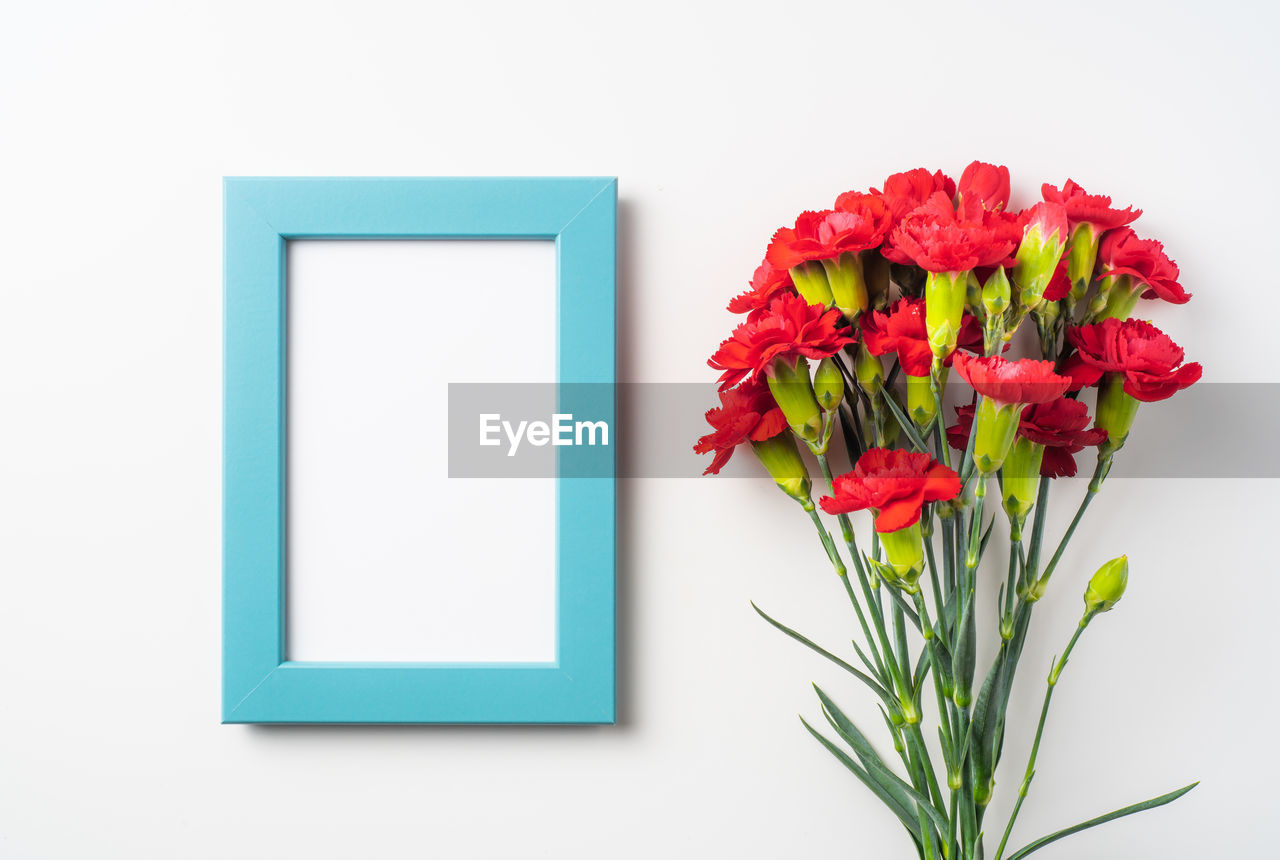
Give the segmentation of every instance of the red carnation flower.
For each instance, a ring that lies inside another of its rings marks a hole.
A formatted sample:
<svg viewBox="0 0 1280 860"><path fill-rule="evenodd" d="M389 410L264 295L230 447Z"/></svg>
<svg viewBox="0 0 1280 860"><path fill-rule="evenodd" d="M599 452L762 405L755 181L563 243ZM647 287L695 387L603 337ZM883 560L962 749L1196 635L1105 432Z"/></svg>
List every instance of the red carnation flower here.
<svg viewBox="0 0 1280 860"><path fill-rule="evenodd" d="M1163 246L1159 241L1140 239L1130 227L1122 227L1109 233L1103 238L1099 251L1100 277L1115 277L1127 275L1148 288L1141 296L1148 299L1158 297L1174 304L1185 304L1191 297L1178 282L1180 274L1177 265L1165 254Z"/></svg>
<svg viewBox="0 0 1280 860"><path fill-rule="evenodd" d="M1067 398L1060 398L1047 402L1030 406L1022 413L1018 434L1045 447L1040 474L1052 478L1073 476L1078 472L1074 455L1087 446L1096 446L1105 441L1108 432L1100 428L1089 428L1090 418L1086 404Z"/></svg>
<svg viewBox="0 0 1280 860"><path fill-rule="evenodd" d="M1112 208L1112 198L1104 195L1088 195L1081 186L1069 178L1060 190L1048 183L1042 184L1042 196L1045 201L1062 204L1066 210L1071 229L1082 223L1091 224L1095 235L1129 224L1142 214L1142 210L1136 210L1130 207L1123 210Z"/></svg>
<svg viewBox="0 0 1280 860"><path fill-rule="evenodd" d="M1048 402L1063 395L1072 384L1072 378L1054 373L1054 362L1030 359L1007 360L1000 356L980 357L957 351L954 358L954 366L962 377L980 394L989 398L999 406L1009 404L1030 404Z"/></svg>
<svg viewBox="0 0 1280 860"><path fill-rule="evenodd" d="M1118 373L1124 376L1123 390L1138 401L1151 402L1162 400L1198 381L1203 371L1200 363L1183 364L1185 351L1151 323L1134 319L1106 319L1102 323L1068 329L1067 337L1077 350L1063 369L1072 377L1072 388L1096 384L1104 372Z"/></svg>
<svg viewBox="0 0 1280 860"><path fill-rule="evenodd" d="M765 259L756 269L751 282L751 289L735 297L729 303L726 309L735 314L751 313L765 310L774 297L781 293L794 293L794 285L788 270L776 268Z"/></svg>
<svg viewBox="0 0 1280 860"><path fill-rule="evenodd" d="M944 192L948 199L954 196L956 188L954 181L940 171L930 174L925 168L917 168L912 170L891 175L885 180L883 190L871 192L881 196L887 204L895 224L909 213L923 204L936 192Z"/></svg>
<svg viewBox="0 0 1280 860"><path fill-rule="evenodd" d="M1066 298L1070 292L1072 286L1068 276L1068 261L1065 254L1058 264L1044 292L1043 297L1045 301L1059 301Z"/></svg>
<svg viewBox="0 0 1280 860"><path fill-rule="evenodd" d="M975 160L964 169L958 184L958 192L962 206L966 205L980 204L981 208L988 210L1007 210L1011 194L1010 175L1007 167L988 164Z"/></svg>
<svg viewBox="0 0 1280 860"><path fill-rule="evenodd" d="M714 453L714 458L703 474L717 474L730 459L737 446L746 441L763 441L777 435L787 429L787 422L766 385L755 380L747 380L741 386L717 392L722 406L706 411L705 418L714 430L699 439L692 449L698 454Z"/></svg>
<svg viewBox="0 0 1280 860"><path fill-rule="evenodd" d="M926 453L874 448L863 454L852 471L835 478L833 484L834 495L821 498L820 505L829 514L842 514L871 508L875 513L875 530L880 533L897 531L911 526L919 521L923 503L953 499L960 493L962 485L956 472L934 460Z"/></svg>
<svg viewBox="0 0 1280 860"><path fill-rule="evenodd" d="M991 266L1006 260L1016 247L1021 237L1022 227L1017 217L1001 212L983 212L980 218L971 220L959 218L945 194L937 192L923 205L907 215L892 231L883 252L886 258L901 264L914 263L931 272L962 272L981 266Z"/></svg>
<svg viewBox="0 0 1280 860"><path fill-rule="evenodd" d="M1039 473L1046 478L1072 477L1078 473L1074 455L1087 446L1100 445L1106 438L1107 432L1099 428L1088 428L1091 420L1085 403L1065 397L1051 401L1026 407L1020 417L1018 435L1045 446ZM948 444L957 451L964 451L967 446L975 410L974 405L956 407L957 423L946 429Z"/></svg>
<svg viewBox="0 0 1280 860"><path fill-rule="evenodd" d="M872 354L881 356L895 351L904 374L915 377L926 377L930 375L932 353L928 340L925 319L925 299L900 299L886 312L874 311L865 313L859 318L863 342ZM958 340L960 348L982 350L983 341L981 325L973 315L964 314ZM944 364L952 364L949 355Z"/></svg>
<svg viewBox="0 0 1280 860"><path fill-rule="evenodd" d="M777 268L788 269L805 261L835 258L845 252L857 252L879 246L891 226L891 217L883 201L871 195L864 195L868 200L855 203L849 200L850 210L824 210L819 212L807 211L798 216L794 228L781 228L775 232L766 256L767 260Z"/></svg>
<svg viewBox="0 0 1280 860"><path fill-rule="evenodd" d="M793 364L800 356L817 360L832 356L847 344L855 342L856 338L838 332L836 327L842 318L838 310L808 304L799 296L779 295L759 317L739 325L708 362L712 368L723 372L719 380L722 389L731 387L750 374L767 374L773 361L780 358Z"/></svg>

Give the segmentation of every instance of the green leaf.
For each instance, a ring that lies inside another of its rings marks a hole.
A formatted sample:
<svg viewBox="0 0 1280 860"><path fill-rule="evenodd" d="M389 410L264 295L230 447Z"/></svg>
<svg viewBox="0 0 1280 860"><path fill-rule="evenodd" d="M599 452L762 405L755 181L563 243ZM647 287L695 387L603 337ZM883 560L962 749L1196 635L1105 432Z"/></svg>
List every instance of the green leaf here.
<svg viewBox="0 0 1280 860"><path fill-rule="evenodd" d="M974 705L972 721L969 727L973 737L970 759L974 786L986 786L992 778L995 758L994 746L998 722L997 715L994 711L1000 700L997 690L999 679L1004 676L1000 670L1002 661L998 655L983 683Z"/></svg>
<svg viewBox="0 0 1280 860"><path fill-rule="evenodd" d="M928 453L928 448L918 433L912 421L905 415L886 385L884 398L882 398L917 451Z"/></svg>
<svg viewBox="0 0 1280 860"><path fill-rule="evenodd" d="M878 705L877 706L881 713L887 729L893 739L895 750L900 753L905 749L905 745L899 729L892 722L886 710L882 706Z"/></svg>
<svg viewBox="0 0 1280 860"><path fill-rule="evenodd" d="M853 749L870 775L887 791L893 794L900 804L909 808L910 803L920 804L934 825L943 833L947 832L947 821L944 814L935 807L929 799L899 777L885 765L866 738L821 688L814 685L816 692L833 727Z"/></svg>
<svg viewBox="0 0 1280 860"><path fill-rule="evenodd" d="M973 600L971 596L963 605L963 612L956 641L956 647L952 661L952 672L957 692L963 692L966 696L971 693L975 656L976 624L973 614Z"/></svg>
<svg viewBox="0 0 1280 860"><path fill-rule="evenodd" d="M980 561L984 554L990 537L992 533L996 516L993 515L980 541L979 548L978 557Z"/></svg>
<svg viewBox="0 0 1280 860"><path fill-rule="evenodd" d="M856 464L863 452L862 441L852 425L845 409L840 409L839 413L844 444L851 464ZM856 419L857 399L848 404L848 412L852 412Z"/></svg>
<svg viewBox="0 0 1280 860"><path fill-rule="evenodd" d="M941 726L937 726L937 730L940 748L943 750L944 758L948 765L955 760L953 753L953 746L951 740Z"/></svg>
<svg viewBox="0 0 1280 860"><path fill-rule="evenodd" d="M882 788L875 780L846 753L812 727L801 717L801 722L811 735L815 738L889 808L900 820L919 847L921 839L919 825L914 815L900 805L896 799Z"/></svg>
<svg viewBox="0 0 1280 860"><path fill-rule="evenodd" d="M912 681L912 690L919 690L927 674L930 665L929 650L927 646L922 649L914 670Z"/></svg>
<svg viewBox="0 0 1280 860"><path fill-rule="evenodd" d="M870 660L865 653L859 646L855 640L850 640L850 644L868 670L874 674L879 674L879 671L876 667Z"/></svg>
<svg viewBox="0 0 1280 860"><path fill-rule="evenodd" d="M801 634L773 619L752 602L752 607L763 619L782 632L814 651L820 654L846 670L865 683L889 706L893 707L893 699L885 688L873 678L858 669L825 649L819 646Z"/></svg>
<svg viewBox="0 0 1280 860"><path fill-rule="evenodd" d="M1123 808L1044 837L1020 849L1010 856L1007 860L1020 860L1035 851L1053 842L1070 835L1119 818L1167 804L1183 796L1198 785L1198 781L1187 786L1152 799Z"/></svg>

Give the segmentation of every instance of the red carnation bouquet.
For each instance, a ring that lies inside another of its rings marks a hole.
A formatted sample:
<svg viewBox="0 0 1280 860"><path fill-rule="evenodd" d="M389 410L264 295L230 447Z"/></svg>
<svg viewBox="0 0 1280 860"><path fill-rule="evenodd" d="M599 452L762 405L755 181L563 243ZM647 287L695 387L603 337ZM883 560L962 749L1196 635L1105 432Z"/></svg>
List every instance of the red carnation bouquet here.
<svg viewBox="0 0 1280 860"><path fill-rule="evenodd" d="M1035 738L1007 822L985 821L1002 755L1008 706L1037 603L1052 596L1051 582L1066 549L1126 440L1140 404L1163 401L1200 379L1201 368L1155 325L1133 318L1143 301L1188 302L1177 267L1158 241L1141 238L1129 225L1142 214L1068 181L1041 187L1042 201L1021 212L1011 211L1008 168L974 161L956 180L919 168L888 177L879 189L840 193L830 209L806 211L775 233L746 291L730 300L729 311L747 316L708 361L720 374L720 404L705 415L713 430L696 442L695 452L714 455L706 473L718 473L744 441L778 485L808 515L857 621L849 660L757 610L774 627L840 666L877 698L895 755L883 755L824 690L817 690L825 732L804 721L805 728L900 820L918 857L970 860L987 856L984 835L997 835L994 860L1018 860L1066 835L1176 800L1194 784L1038 838L1013 851L1009 840L1031 784L1052 697L1069 657L1086 628L1122 598L1129 574L1125 555L1107 562L1088 580L1080 623L1051 668ZM1091 479L1067 530L1056 539L1046 534L1046 507L1055 479L1077 475L1077 455L1096 453ZM976 597L981 588L998 591L998 650L992 664L978 671ZM996 518L1007 518L1009 546L996 571L983 571ZM973 393L948 423L942 398L957 376ZM827 458L834 439L847 451L852 469L836 476ZM860 544L855 520L869 511L870 538ZM1004 354L1020 339L1035 355L1017 358ZM822 474L816 502L809 462Z"/></svg>

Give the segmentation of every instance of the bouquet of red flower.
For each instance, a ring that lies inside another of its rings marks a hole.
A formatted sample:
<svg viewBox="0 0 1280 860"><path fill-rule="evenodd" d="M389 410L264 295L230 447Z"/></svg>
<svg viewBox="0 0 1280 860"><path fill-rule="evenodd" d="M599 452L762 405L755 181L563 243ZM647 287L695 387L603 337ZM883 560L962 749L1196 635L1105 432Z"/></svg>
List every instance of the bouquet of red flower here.
<svg viewBox="0 0 1280 860"><path fill-rule="evenodd" d="M1074 184L1042 186L1042 203L1011 213L1008 169L974 161L958 180L919 169L889 176L881 189L841 193L830 210L807 211L775 233L749 287L727 309L747 316L708 361L720 375L720 405L705 414L713 430L696 443L695 452L715 455L706 473L717 473L745 441L777 484L808 513L857 619L856 665L758 611L767 622L844 669L877 696L901 768L893 767L823 690L817 690L823 715L838 741L804 723L809 731L900 819L920 858L981 858L987 811L1001 757L1008 704L1036 603L1044 599L1065 549L1126 439L1140 404L1163 400L1200 379L1201 368L1155 325L1131 318L1141 299L1186 303L1177 268L1158 241L1140 239L1128 225L1142 214ZM1123 597L1129 569L1124 555L1102 566L1088 582L1080 624L1050 671L1040 720L1012 814L1001 830L995 860L1019 860L1055 840L1111 820L1173 801L1195 784L1061 830L1006 854L1010 835L1030 787L1053 691L1082 632ZM1076 515L1055 546L1045 534L1045 510L1053 479L1077 474L1076 454L1096 448L1096 466ZM976 673L976 593L998 585L998 654L983 676ZM979 571L999 511L988 511L988 489L995 487L1009 530L1007 564L994 582ZM942 397L952 371L973 388L973 402L956 409L956 423L946 427ZM838 424L853 470L834 476L826 455ZM851 514L866 510L874 526L866 551L858 542ZM816 503L802 445L817 462L825 489ZM1020 330L1039 358L1004 356ZM926 743L925 717L938 720L937 746ZM818 507L838 523L839 541L828 531ZM1096 389L1092 421L1084 394Z"/></svg>

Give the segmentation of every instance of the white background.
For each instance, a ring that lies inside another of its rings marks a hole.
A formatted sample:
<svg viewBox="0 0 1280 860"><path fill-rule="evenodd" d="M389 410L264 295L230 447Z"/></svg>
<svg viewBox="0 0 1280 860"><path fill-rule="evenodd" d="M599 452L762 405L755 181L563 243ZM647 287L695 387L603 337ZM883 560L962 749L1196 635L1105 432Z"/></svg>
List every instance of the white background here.
<svg viewBox="0 0 1280 860"><path fill-rule="evenodd" d="M620 176L620 378L636 381L708 381L704 360L732 322L722 303L745 284L771 231L799 211L918 164L958 171L973 157L1009 164L1023 204L1042 181L1071 178L1147 210L1141 229L1166 241L1196 299L1152 313L1206 368L1206 381L1274 381L1277 76L1275 11L1256 3L1068 4L848 3L221 3L8 4L0 31L0 405L0 856L7 858L422 857L490 858L910 856L898 825L801 730L795 714L817 715L808 680L822 681L874 732L875 711L843 679L755 618L748 597L824 641L839 643L849 620L803 519L766 481L637 479L620 484L620 725L600 728L263 728L218 726L221 188L222 174L603 174ZM1200 777L1204 785L1174 806L1092 831L1037 854L1049 858L1258 856L1273 844L1274 693L1275 481L1119 481L1100 497L1037 620L991 820L1000 822L1016 786L1048 662L1072 629L1087 572L1122 551L1133 563L1129 596L1083 638L1061 685L1017 842ZM519 325L497 329L482 348L519 349ZM633 415L633 436L664 422L652 413Z"/></svg>
<svg viewBox="0 0 1280 860"><path fill-rule="evenodd" d="M550 241L304 241L288 242L288 363L287 658L310 661L553 662L556 658L555 483L553 478L449 478L449 428L445 419L449 383L553 383L556 375L556 245ZM478 308L517 309L529 331L517 362L507 350L475 348L487 325L475 316ZM519 514L504 517L500 539L495 539L492 518L499 505Z"/></svg>

